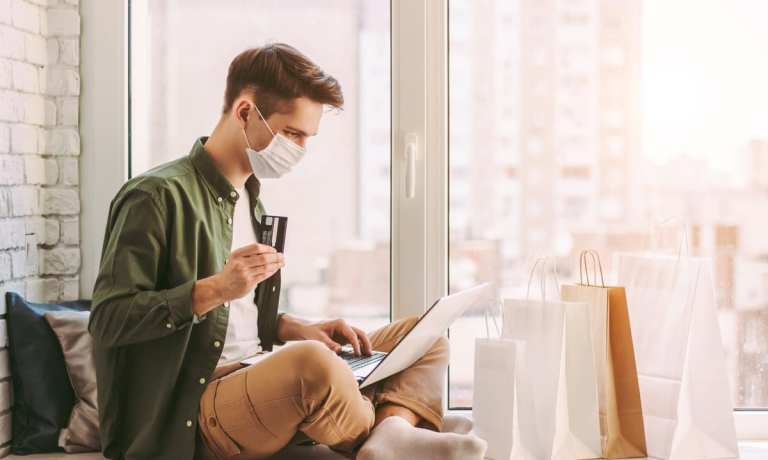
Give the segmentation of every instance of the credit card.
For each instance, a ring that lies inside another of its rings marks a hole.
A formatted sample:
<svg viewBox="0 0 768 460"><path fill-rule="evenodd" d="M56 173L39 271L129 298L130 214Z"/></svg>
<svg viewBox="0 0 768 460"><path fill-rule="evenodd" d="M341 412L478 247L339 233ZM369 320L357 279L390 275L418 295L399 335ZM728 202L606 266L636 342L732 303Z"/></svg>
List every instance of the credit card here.
<svg viewBox="0 0 768 460"><path fill-rule="evenodd" d="M283 216L263 215L261 220L260 239L259 237L260 243L269 245L275 248L278 253L283 253L285 242L287 223L287 217Z"/></svg>

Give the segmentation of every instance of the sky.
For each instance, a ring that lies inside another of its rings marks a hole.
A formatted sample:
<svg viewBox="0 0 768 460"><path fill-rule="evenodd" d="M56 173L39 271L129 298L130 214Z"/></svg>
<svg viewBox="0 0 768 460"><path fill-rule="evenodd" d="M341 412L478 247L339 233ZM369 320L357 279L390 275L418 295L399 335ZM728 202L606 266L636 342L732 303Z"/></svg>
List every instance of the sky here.
<svg viewBox="0 0 768 460"><path fill-rule="evenodd" d="M756 137L768 138L768 28L764 25L768 14L768 0L644 0L643 5L643 84L643 148L646 157L660 164L680 154L706 158L714 170L741 180L746 179L747 169L744 152L748 141Z"/></svg>

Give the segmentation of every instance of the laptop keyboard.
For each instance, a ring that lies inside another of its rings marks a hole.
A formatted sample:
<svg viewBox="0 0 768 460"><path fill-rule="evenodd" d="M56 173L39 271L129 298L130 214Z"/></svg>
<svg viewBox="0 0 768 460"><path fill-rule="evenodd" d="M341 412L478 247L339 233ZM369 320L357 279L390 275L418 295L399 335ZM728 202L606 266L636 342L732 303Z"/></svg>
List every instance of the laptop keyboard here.
<svg viewBox="0 0 768 460"><path fill-rule="evenodd" d="M356 356L352 351L342 351L338 356L344 359L351 368L353 370L359 369L382 360L388 353L377 351L373 351L371 356Z"/></svg>

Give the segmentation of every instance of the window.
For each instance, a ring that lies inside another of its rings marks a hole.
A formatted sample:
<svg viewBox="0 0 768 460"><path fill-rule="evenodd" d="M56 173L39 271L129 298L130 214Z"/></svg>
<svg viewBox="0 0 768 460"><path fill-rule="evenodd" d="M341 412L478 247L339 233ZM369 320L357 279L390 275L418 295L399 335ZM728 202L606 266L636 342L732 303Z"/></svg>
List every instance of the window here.
<svg viewBox="0 0 768 460"><path fill-rule="evenodd" d="M83 150L81 165L83 251L82 290L88 292L95 278L109 201L127 176L128 144L134 173L187 152L194 137L211 132L223 92L225 66L236 52L269 39L292 42L341 79L348 100L345 112L324 116L321 136L310 143L310 154L292 175L264 188L267 210L292 216L287 249L292 252L314 240L325 252L312 254L301 269L289 274L303 255L289 252L286 281L299 288L281 303L306 316L348 315L374 326L393 318L420 313L438 297L481 281L497 281L502 296L521 296L532 257L546 252L560 255L561 279L573 279L573 249L588 246L599 249L608 264L613 251L643 245L651 217L681 216L689 221L693 252L716 257L721 324L733 384L737 431L742 439L766 439L768 412L768 249L763 235L768 213L768 118L759 116L768 105L767 65L768 33L759 21L768 7L759 1L715 2L610 1L468 0L266 0L262 1L132 0L133 25L129 40L126 2L83 2L81 129ZM453 409L472 406L473 338L486 334L480 311L464 316L450 331L453 350L446 404ZM310 183L329 170L313 161L332 158L340 183L322 191L336 198L333 209L319 217L281 194L286 183ZM367 266L364 281L380 292L372 302L342 291L331 296L335 282L349 275L347 261L371 265L382 261L376 250L391 246L383 265ZM132 72L132 136L128 137L128 61ZM416 153L412 169L405 162L406 139L415 139ZM248 19L247 26L221 32L221 23ZM152 113L152 122L140 119L140 111ZM415 195L406 196L407 185L414 185ZM340 188L354 193L339 199Z"/></svg>
<svg viewBox="0 0 768 460"><path fill-rule="evenodd" d="M131 4L130 56L131 78L130 175L137 175L150 168L187 154L197 136L209 135L219 118L228 66L233 57L244 49L270 41L279 41L294 45L341 82L347 104L342 112L326 112L321 122L320 135L308 141L308 154L293 172L278 180L262 180L262 198L268 213L289 216L281 309L308 318L343 317L368 330L388 322L390 317L390 27L388 2L376 0L347 1L329 0L280 0L253 2L245 0L208 1L172 0L165 1L133 0Z"/></svg>
<svg viewBox="0 0 768 460"><path fill-rule="evenodd" d="M532 256L555 253L561 260L561 279L572 279L576 252L585 247L598 249L608 265L614 251L644 248L651 219L679 216L690 222L691 253L713 257L722 333L736 409L768 409L768 241L764 236L768 220L768 116L768 62L762 58L768 51L768 31L760 19L768 15L768 4L745 0L733 2L579 1L558 2L531 0L476 2L469 0L449 0L450 52L450 234L449 287L452 292L481 281L497 281L502 296L520 296L515 287L524 286ZM473 354L456 350L471 350L474 338L486 334L481 312L471 312L451 329L452 353L449 407L471 407ZM514 205L498 191L512 184ZM504 168L515 164L517 174L511 177Z"/></svg>

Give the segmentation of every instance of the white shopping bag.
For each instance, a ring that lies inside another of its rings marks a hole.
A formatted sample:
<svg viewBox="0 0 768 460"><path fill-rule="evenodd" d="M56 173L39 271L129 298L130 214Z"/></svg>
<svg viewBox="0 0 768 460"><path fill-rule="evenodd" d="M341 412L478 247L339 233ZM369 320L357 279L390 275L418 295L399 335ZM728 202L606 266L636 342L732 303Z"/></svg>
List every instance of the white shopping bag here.
<svg viewBox="0 0 768 460"><path fill-rule="evenodd" d="M738 458L735 429L725 359L717 317L711 259L647 254L619 254L614 255L618 276L617 282L626 288L638 372L648 455L665 460Z"/></svg>
<svg viewBox="0 0 768 460"><path fill-rule="evenodd" d="M525 300L509 299L504 300L503 337L524 342L525 346L519 373L515 381L516 403L512 459L576 459L597 458L601 457L601 444L597 387L587 304L582 302L565 302L546 299L546 288L542 272L541 279L541 300L531 300L528 294ZM540 262L543 273L547 261L538 260L534 266L531 276Z"/></svg>
<svg viewBox="0 0 768 460"><path fill-rule="evenodd" d="M525 345L523 342L505 339L477 338L475 344L474 393L472 414L475 434L488 443L486 457L493 460L509 460L513 439L513 421L515 409L515 383L519 375Z"/></svg>

